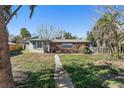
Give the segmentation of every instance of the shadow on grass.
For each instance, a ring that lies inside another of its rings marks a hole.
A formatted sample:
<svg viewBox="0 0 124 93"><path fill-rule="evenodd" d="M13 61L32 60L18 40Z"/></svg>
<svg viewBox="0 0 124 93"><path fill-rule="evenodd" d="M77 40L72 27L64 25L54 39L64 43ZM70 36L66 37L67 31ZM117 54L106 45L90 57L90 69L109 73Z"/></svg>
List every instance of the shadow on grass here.
<svg viewBox="0 0 124 93"><path fill-rule="evenodd" d="M17 56L23 53L21 51L19 52L11 51L13 52L10 52L10 57Z"/></svg>
<svg viewBox="0 0 124 93"><path fill-rule="evenodd" d="M15 83L17 87L22 88L54 88L55 87L54 76L53 71L49 70L48 71L42 72L32 72L28 71L30 72L24 72L20 71L16 72L19 74L13 78L15 78Z"/></svg>
<svg viewBox="0 0 124 93"><path fill-rule="evenodd" d="M72 79L73 83L76 86L74 87L81 88L99 88L110 87L107 82L106 84L105 81L107 80L111 81L111 80L117 83L121 83L121 86L115 86L116 87L124 87L124 71L120 70L119 71L115 69L114 69L109 65L105 64L107 65L96 65L98 66L91 64L87 64L87 66L82 66L78 65L75 63L74 62L71 66L69 65L63 65L66 70L67 70L69 74ZM112 85L111 88L112 87L113 87Z"/></svg>

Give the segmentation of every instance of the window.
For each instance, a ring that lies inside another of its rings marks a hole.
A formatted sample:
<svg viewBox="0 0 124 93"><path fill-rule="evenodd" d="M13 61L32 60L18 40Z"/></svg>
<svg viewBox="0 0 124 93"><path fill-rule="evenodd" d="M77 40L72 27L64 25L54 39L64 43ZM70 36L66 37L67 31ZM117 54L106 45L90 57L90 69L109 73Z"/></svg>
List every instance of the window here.
<svg viewBox="0 0 124 93"><path fill-rule="evenodd" d="M42 48L42 42L37 42L37 48Z"/></svg>
<svg viewBox="0 0 124 93"><path fill-rule="evenodd" d="M42 48L42 42L33 42L33 45L34 49L41 48Z"/></svg>
<svg viewBox="0 0 124 93"><path fill-rule="evenodd" d="M36 42L31 43L33 44L33 48L36 49Z"/></svg>
<svg viewBox="0 0 124 93"><path fill-rule="evenodd" d="M62 46L64 48L73 48L73 44L71 43L63 43Z"/></svg>

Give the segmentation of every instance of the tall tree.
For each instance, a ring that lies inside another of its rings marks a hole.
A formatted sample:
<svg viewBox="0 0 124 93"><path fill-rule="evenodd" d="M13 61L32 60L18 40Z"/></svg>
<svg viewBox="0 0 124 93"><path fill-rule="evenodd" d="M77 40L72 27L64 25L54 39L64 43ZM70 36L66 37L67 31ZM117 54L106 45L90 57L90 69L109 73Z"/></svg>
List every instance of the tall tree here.
<svg viewBox="0 0 124 93"><path fill-rule="evenodd" d="M30 39L28 38L31 37L31 35L29 31L28 32L27 28L22 28L20 31L20 36L21 34L22 38L26 39Z"/></svg>
<svg viewBox="0 0 124 93"><path fill-rule="evenodd" d="M6 6L1 6L0 4L0 87L7 87L5 88L10 87L15 87L14 80L13 78L11 66L9 53L8 38L7 26L8 24L11 20L17 13L20 9L21 9L22 5L17 6L15 10L12 10L13 5L12 7L12 5ZM30 19L32 15L34 10L35 6L29 6L30 10L31 8Z"/></svg>
<svg viewBox="0 0 124 93"><path fill-rule="evenodd" d="M45 45L44 47L45 51L49 52L49 44L50 40L55 39L61 39L62 38L63 30L62 29L58 29L58 28L51 25L50 26L48 25L41 25L38 29L38 34L39 38L43 40Z"/></svg>
<svg viewBox="0 0 124 93"><path fill-rule="evenodd" d="M92 31L89 32L88 30L86 40L90 41L90 45L94 47L95 45L96 47L96 42L93 35Z"/></svg>
<svg viewBox="0 0 124 93"><path fill-rule="evenodd" d="M72 33L68 32L64 32L63 38L64 37L66 39L77 39L78 37L72 35Z"/></svg>
<svg viewBox="0 0 124 93"><path fill-rule="evenodd" d="M86 39L90 41L94 41L94 37L92 33L93 32L89 32L88 30Z"/></svg>
<svg viewBox="0 0 124 93"><path fill-rule="evenodd" d="M114 7L111 6L106 8L107 10L107 12L103 14L105 15L101 16L103 17L99 19L94 27L92 32L97 43L97 47L99 51L99 48L102 48L102 51L107 45L109 49L111 54L115 53L117 56L115 57L119 58L120 56L121 43L124 39L123 36L124 38L124 32L122 28L123 23L122 21L123 17L123 13L119 10ZM101 49L100 50L101 52Z"/></svg>

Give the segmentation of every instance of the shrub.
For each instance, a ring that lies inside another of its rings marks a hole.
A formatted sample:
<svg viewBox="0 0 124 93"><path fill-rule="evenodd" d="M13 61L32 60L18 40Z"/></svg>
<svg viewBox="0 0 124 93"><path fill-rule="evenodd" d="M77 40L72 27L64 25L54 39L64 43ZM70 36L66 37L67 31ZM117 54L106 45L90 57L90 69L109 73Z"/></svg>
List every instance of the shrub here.
<svg viewBox="0 0 124 93"><path fill-rule="evenodd" d="M123 53L119 53L119 56L117 52L115 52L111 54L112 57L116 59L123 59L124 55Z"/></svg>
<svg viewBox="0 0 124 93"><path fill-rule="evenodd" d="M81 50L81 52L85 54L91 54L93 52L87 47Z"/></svg>

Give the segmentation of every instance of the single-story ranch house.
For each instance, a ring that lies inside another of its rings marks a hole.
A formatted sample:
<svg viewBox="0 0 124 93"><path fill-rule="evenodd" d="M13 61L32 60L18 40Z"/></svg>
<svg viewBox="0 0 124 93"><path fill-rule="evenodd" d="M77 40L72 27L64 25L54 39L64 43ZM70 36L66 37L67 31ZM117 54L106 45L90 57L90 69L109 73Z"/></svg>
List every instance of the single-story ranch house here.
<svg viewBox="0 0 124 93"><path fill-rule="evenodd" d="M73 40L69 39L61 39L47 40L43 40L39 38L33 38L29 40L28 41L26 45L26 50L27 48L30 52L34 52L41 53L49 52L56 53L54 52L69 53L79 53L81 50L83 48L87 46L88 46L89 42L90 41L83 40L71 39Z"/></svg>

